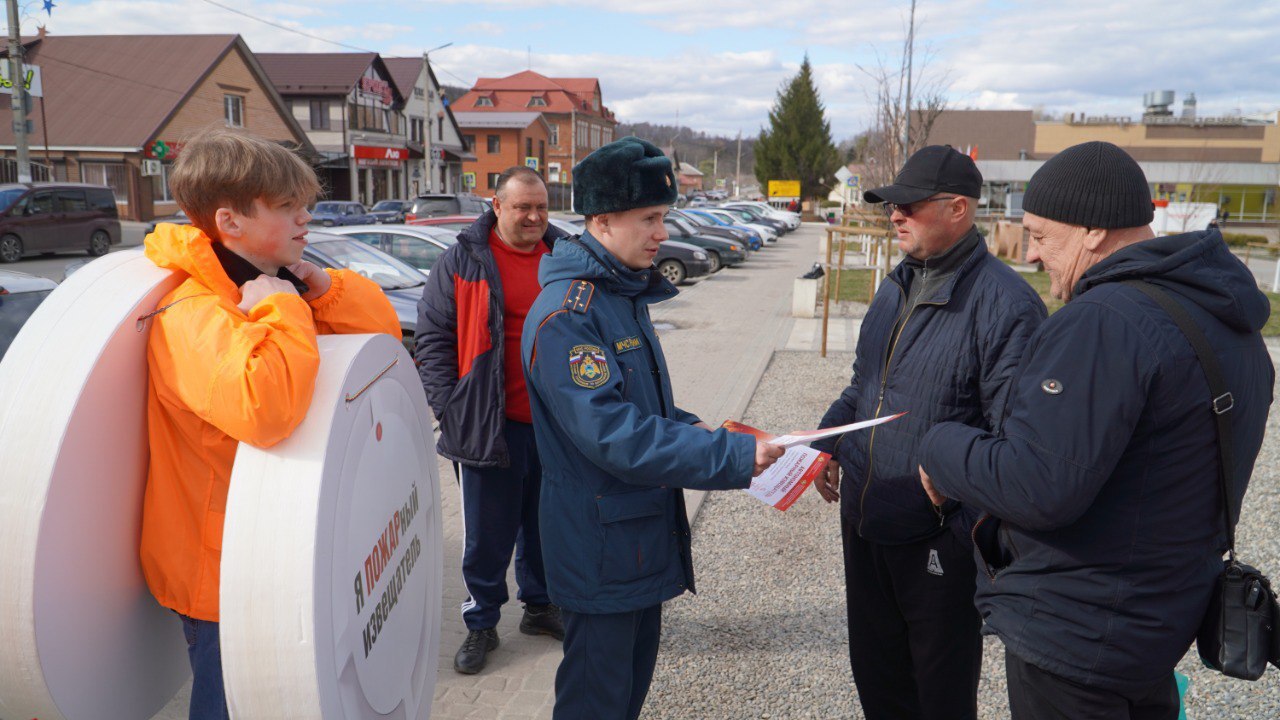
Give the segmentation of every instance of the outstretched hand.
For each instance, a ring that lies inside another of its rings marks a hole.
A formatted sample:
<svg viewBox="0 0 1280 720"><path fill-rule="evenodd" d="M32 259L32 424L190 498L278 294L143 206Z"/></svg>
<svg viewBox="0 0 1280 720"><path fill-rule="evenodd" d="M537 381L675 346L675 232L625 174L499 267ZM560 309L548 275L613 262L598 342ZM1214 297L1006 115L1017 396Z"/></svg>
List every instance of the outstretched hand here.
<svg viewBox="0 0 1280 720"><path fill-rule="evenodd" d="M762 441L756 441L755 465L753 477L758 476L785 454L785 448Z"/></svg>

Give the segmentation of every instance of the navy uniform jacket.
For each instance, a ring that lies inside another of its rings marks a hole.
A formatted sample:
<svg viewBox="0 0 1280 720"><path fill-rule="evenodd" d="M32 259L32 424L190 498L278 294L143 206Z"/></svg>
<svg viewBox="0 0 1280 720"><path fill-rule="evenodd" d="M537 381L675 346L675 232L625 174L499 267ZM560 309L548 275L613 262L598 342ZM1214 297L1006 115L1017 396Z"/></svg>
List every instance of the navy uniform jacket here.
<svg viewBox="0 0 1280 720"><path fill-rule="evenodd" d="M1274 381L1274 367L1259 333L1271 310L1253 277L1214 230L1153 239L1125 247L1087 270L1075 287L1073 300L1047 320L1028 345L1001 434L953 423L939 423L923 438L921 461L940 493L990 513L973 530L982 557L975 601L985 621L984 632L999 635L1009 651L1033 665L1077 683L1120 692L1135 691L1167 678L1194 638L1219 572L1226 543L1218 486L1218 442L1207 382L1194 350L1171 317L1153 299L1117 281L1140 277L1163 288L1190 313L1216 352L1234 401L1231 416L1235 463L1231 502L1239 509L1266 429Z"/></svg>
<svg viewBox="0 0 1280 720"><path fill-rule="evenodd" d="M619 613L653 606L694 588L689 530L681 488L713 490L749 487L754 467L755 441L750 436L694 427L699 418L675 406L663 354L649 317L648 305L674 296L678 291L654 270L629 271L588 234L558 242L552 254L543 258L538 279L544 288L528 314L522 340L522 353L533 413L533 423L543 471L540 505L541 538L550 598L561 607L581 613Z"/></svg>

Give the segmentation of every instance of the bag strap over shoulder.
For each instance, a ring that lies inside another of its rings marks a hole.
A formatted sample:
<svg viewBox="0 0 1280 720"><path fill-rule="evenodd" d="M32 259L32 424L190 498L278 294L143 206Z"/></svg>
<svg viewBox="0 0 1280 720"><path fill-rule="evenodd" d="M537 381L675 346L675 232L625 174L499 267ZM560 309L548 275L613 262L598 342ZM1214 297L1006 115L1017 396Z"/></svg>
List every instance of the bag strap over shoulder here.
<svg viewBox="0 0 1280 720"><path fill-rule="evenodd" d="M1210 409L1214 413L1219 445L1219 483L1222 496L1222 505L1228 540L1230 561L1235 562L1235 535L1236 519L1231 508L1231 497L1232 477L1234 465L1231 426L1228 412L1234 407L1234 399L1228 388L1219 360L1203 331L1196 323L1187 310L1160 287L1145 280L1129 279L1120 282L1143 293L1158 303L1171 317L1185 336L1195 351L1207 381L1212 398Z"/></svg>

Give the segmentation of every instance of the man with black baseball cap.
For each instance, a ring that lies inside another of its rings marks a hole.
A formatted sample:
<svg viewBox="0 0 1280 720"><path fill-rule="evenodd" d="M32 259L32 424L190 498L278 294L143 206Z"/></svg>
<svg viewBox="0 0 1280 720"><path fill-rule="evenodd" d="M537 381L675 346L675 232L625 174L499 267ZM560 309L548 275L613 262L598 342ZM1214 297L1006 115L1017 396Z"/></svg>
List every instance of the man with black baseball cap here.
<svg viewBox="0 0 1280 720"><path fill-rule="evenodd" d="M1041 299L1017 273L987 252L985 241L973 223L983 180L973 160L948 146L924 147L909 158L891 185L865 192L867 202L884 203L905 258L882 283L861 325L851 383L821 419L823 428L909 411L905 417L871 431L813 443L838 459L815 484L828 503L840 500L851 667L867 720L911 718L958 720L977 717L977 686L981 665L981 621L974 606L975 570L970 533L975 513L953 501L934 506L921 486L917 472L919 442L937 422L956 421L997 430L1011 380L1027 341L1047 315Z"/></svg>

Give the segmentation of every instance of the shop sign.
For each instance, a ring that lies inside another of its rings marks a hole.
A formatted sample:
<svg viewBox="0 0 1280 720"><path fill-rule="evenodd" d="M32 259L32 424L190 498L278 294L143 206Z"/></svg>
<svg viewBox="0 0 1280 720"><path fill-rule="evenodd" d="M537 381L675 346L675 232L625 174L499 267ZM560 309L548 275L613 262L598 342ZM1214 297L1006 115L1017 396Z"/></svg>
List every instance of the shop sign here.
<svg viewBox="0 0 1280 720"><path fill-rule="evenodd" d="M407 148L353 145L352 152L358 167L378 167L397 168L410 157Z"/></svg>
<svg viewBox="0 0 1280 720"><path fill-rule="evenodd" d="M389 83L381 79L366 77L361 77L358 87L359 92L363 95L378 98L384 105L391 105L394 99L391 87Z"/></svg>

